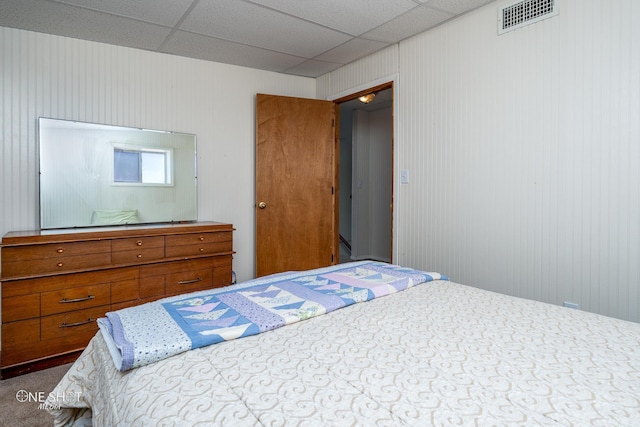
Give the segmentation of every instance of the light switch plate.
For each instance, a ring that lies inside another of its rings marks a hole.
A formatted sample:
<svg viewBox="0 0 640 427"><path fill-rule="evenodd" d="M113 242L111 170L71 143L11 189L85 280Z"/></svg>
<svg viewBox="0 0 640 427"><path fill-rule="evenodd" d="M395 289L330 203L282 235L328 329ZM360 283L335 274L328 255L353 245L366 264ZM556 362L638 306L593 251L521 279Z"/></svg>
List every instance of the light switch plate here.
<svg viewBox="0 0 640 427"><path fill-rule="evenodd" d="M409 171L407 170L401 170L401 177L400 175L401 180L401 184L408 184L409 182Z"/></svg>

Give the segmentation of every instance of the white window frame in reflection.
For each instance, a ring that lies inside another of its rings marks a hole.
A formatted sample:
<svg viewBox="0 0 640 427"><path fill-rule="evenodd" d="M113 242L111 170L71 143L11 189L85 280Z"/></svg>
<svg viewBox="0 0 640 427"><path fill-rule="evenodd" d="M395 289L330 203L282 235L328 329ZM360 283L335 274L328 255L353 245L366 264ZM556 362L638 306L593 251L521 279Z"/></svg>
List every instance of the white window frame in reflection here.
<svg viewBox="0 0 640 427"><path fill-rule="evenodd" d="M172 153L170 149L144 148L119 145L114 145L113 177L112 181L114 185L145 185L168 186L173 185L172 162ZM128 157L128 162L124 157ZM117 161L119 157L121 161Z"/></svg>

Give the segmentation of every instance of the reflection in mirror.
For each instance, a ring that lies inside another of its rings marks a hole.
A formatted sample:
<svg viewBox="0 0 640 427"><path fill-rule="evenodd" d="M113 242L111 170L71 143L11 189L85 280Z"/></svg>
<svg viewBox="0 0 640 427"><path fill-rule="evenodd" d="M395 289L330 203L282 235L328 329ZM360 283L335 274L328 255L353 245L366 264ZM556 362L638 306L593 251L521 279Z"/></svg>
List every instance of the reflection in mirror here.
<svg viewBox="0 0 640 427"><path fill-rule="evenodd" d="M127 224L138 224L193 221L197 220L196 179L196 135L79 122L45 118L39 118L40 195L40 221L42 229L64 228Z"/></svg>

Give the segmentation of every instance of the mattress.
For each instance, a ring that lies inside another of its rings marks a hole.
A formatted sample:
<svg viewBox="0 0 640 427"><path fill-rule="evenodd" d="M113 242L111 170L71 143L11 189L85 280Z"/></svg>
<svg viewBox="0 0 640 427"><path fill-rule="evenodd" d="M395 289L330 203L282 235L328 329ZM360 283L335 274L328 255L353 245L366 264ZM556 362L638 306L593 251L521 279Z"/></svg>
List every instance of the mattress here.
<svg viewBox="0 0 640 427"><path fill-rule="evenodd" d="M520 425L577 425L640 426L640 324L529 300L515 298L448 281L435 280L394 294L351 306L264 333L196 349L125 372L117 371L101 334L96 335L52 393L51 409L56 425L81 424L90 420L96 426L337 426Z"/></svg>

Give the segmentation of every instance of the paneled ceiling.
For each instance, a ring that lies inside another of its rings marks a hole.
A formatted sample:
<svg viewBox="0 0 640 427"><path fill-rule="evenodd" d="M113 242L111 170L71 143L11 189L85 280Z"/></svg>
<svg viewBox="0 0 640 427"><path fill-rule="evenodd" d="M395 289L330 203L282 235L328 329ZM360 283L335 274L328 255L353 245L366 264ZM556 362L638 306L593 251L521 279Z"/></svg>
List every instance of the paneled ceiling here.
<svg viewBox="0 0 640 427"><path fill-rule="evenodd" d="M307 77L317 77L354 61L493 1L489 0L0 0L0 26L15 28L206 60Z"/></svg>

